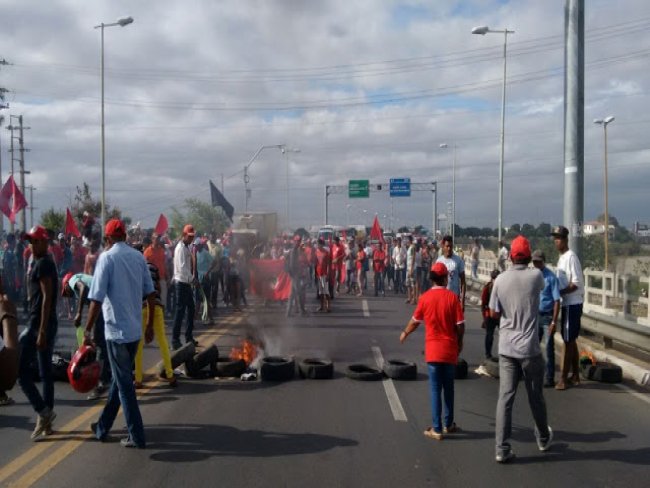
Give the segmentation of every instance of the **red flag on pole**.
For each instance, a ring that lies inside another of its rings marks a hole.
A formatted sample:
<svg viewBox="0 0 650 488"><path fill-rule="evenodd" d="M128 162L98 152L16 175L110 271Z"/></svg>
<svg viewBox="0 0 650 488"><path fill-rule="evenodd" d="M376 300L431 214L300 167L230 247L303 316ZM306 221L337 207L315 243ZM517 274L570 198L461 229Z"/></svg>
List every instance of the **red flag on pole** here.
<svg viewBox="0 0 650 488"><path fill-rule="evenodd" d="M160 236L166 232L168 228L168 221L166 217L161 213L157 223L154 230L154 233Z"/></svg>
<svg viewBox="0 0 650 488"><path fill-rule="evenodd" d="M27 207L27 202L14 180L13 175L10 176L0 192L0 211L7 216L11 223L15 223L16 216L23 208Z"/></svg>
<svg viewBox="0 0 650 488"><path fill-rule="evenodd" d="M66 209L65 229L64 233L66 236L73 235L78 238L81 237L81 234L68 207Z"/></svg>
<svg viewBox="0 0 650 488"><path fill-rule="evenodd" d="M383 243L384 241L383 235L379 222L378 217L376 214L374 219L370 234L371 239L375 239Z"/></svg>

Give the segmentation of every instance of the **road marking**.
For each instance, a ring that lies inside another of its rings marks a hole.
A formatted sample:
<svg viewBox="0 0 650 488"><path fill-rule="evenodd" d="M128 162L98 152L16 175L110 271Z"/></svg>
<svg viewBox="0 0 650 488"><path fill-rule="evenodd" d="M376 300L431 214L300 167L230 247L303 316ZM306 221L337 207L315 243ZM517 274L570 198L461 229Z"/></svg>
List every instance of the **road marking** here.
<svg viewBox="0 0 650 488"><path fill-rule="evenodd" d="M615 383L614 386L615 386L626 391L630 394L638 399L650 404L650 396L640 393L626 385L622 383Z"/></svg>
<svg viewBox="0 0 650 488"><path fill-rule="evenodd" d="M19 479L9 484L9 486L30 487L75 450L83 443L90 439L90 432L88 432L88 439L72 439L65 442L57 448L42 461L28 471ZM0 482L9 477L49 448L57 444L51 442L37 444L12 461L0 470ZM69 435L71 431L75 430L86 423L91 418L100 413L105 405L101 404L90 408L64 426L61 430L57 430L55 435ZM142 397L156 386L163 383L163 380L158 380L140 392L138 399ZM216 332L222 335L227 329L223 327L214 331L208 331L200 336L198 340L205 339ZM229 325L234 325L242 320L241 316L230 320L223 320ZM157 372L157 364L147 370L144 374L149 375Z"/></svg>
<svg viewBox="0 0 650 488"><path fill-rule="evenodd" d="M395 421L407 422L408 420L396 390L393 380L389 378L382 381L391 410ZM384 361L380 348L376 346L372 346L371 348L378 367L382 370Z"/></svg>
<svg viewBox="0 0 650 488"><path fill-rule="evenodd" d="M362 306L364 317L370 317L370 313L368 303L366 299L363 299L362 302Z"/></svg>

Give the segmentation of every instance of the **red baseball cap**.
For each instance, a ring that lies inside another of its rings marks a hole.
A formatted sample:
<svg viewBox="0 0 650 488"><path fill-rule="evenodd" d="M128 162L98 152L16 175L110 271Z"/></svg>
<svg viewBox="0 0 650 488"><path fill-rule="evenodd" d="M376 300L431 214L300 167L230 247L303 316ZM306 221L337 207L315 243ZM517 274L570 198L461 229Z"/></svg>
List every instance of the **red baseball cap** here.
<svg viewBox="0 0 650 488"><path fill-rule="evenodd" d="M512 258L522 258L526 259L531 257L531 253L530 244L528 240L523 236L519 235L512 241L511 246L511 251L510 253Z"/></svg>
<svg viewBox="0 0 650 488"><path fill-rule="evenodd" d="M431 272L436 275L441 277L443 276L447 276L448 274L448 270L444 263L440 262L435 262L431 268Z"/></svg>
<svg viewBox="0 0 650 488"><path fill-rule="evenodd" d="M194 237L195 235L195 231L193 225L189 224L186 224L183 229L183 233L184 235L188 235Z"/></svg>
<svg viewBox="0 0 650 488"><path fill-rule="evenodd" d="M111 219L106 223L105 230L105 235L110 237L117 236L126 236L126 229L122 221L118 219Z"/></svg>
<svg viewBox="0 0 650 488"><path fill-rule="evenodd" d="M49 240L49 235L46 229L40 225L32 227L28 233L26 233L25 238L30 241L37 240Z"/></svg>

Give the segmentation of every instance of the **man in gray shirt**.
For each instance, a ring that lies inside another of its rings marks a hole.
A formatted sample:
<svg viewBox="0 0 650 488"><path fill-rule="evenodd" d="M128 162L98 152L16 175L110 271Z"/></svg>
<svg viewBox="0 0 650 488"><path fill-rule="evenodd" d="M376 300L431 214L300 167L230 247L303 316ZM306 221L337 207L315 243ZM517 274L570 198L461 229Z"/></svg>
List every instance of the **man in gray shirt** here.
<svg viewBox="0 0 650 488"><path fill-rule="evenodd" d="M543 394L544 362L541 352L538 335L538 314L540 294L546 284L542 274L538 269L527 267L531 260L531 253L529 241L521 235L512 241L510 256L515 266L498 276L494 283L489 305L491 318L500 319L499 330L499 371L500 379L499 396L496 413L496 462L505 463L514 457L509 440L511 436L512 409L519 380L523 377L527 391L529 403L535 423L535 434L539 451L546 451L552 442L552 431L547 422L547 412Z"/></svg>

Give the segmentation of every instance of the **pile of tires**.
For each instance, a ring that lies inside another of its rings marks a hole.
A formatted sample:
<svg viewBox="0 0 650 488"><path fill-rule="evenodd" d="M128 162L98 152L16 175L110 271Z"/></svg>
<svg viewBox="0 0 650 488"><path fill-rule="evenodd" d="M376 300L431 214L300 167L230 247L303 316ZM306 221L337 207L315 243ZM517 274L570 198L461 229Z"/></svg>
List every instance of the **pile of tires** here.
<svg viewBox="0 0 650 488"><path fill-rule="evenodd" d="M417 367L415 363L410 361L389 359L384 361L383 370L384 373L388 378L396 380L415 380L417 377Z"/></svg>
<svg viewBox="0 0 650 488"><path fill-rule="evenodd" d="M241 359L234 360L227 357L218 358L216 362L216 376L221 377L239 377L245 372L246 368L246 362Z"/></svg>
<svg viewBox="0 0 650 488"><path fill-rule="evenodd" d="M586 380L591 380L606 383L620 383L622 380L622 369L619 365L603 362L596 362L595 364L587 363L581 363L581 376Z"/></svg>
<svg viewBox="0 0 650 488"><path fill-rule="evenodd" d="M217 375L217 362L219 358L219 353L216 344L211 345L185 362L185 370L188 377L197 378L211 376L213 377ZM209 366L209 372L203 369Z"/></svg>
<svg viewBox="0 0 650 488"><path fill-rule="evenodd" d="M295 363L294 358L278 356L268 356L261 359L260 372L260 377L262 381L278 382L292 380L295 375Z"/></svg>
<svg viewBox="0 0 650 488"><path fill-rule="evenodd" d="M347 367L345 374L347 378L360 381L378 381L383 379L384 375L382 371L376 368L371 367L363 364L352 364Z"/></svg>
<svg viewBox="0 0 650 488"><path fill-rule="evenodd" d="M327 359L315 358L307 358L300 361L298 365L300 376L306 379L332 379L334 371L333 362Z"/></svg>

